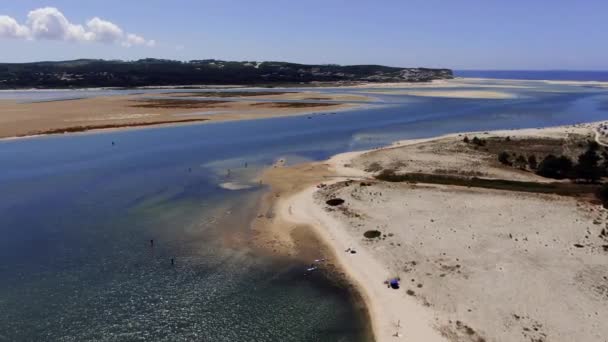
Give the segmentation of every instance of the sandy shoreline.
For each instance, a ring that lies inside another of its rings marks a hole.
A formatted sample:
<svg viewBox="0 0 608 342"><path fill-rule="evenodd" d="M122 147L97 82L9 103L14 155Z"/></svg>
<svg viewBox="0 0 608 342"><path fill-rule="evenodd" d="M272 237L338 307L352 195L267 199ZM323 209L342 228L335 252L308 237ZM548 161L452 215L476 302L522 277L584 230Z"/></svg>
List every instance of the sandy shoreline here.
<svg viewBox="0 0 608 342"><path fill-rule="evenodd" d="M290 232L297 226L308 226L334 253L335 262L359 290L369 310L373 331L377 341L394 340L397 333L405 340L428 341L468 341L571 340L577 336L585 340L598 340L604 334L598 317L608 313L601 297L608 295L608 281L600 277L608 268L602 257L602 239L597 237L608 216L603 208L574 199L553 195L528 194L486 189L467 189L450 186L395 184L377 184L363 168L371 163L390 163L405 156L411 159L398 166L405 171L436 170L438 163L460 169L460 157L451 151L432 160L439 149L462 139L463 135L484 137L485 131L424 139L400 141L381 149L340 154L327 161L268 170L262 179L274 189L267 196L266 212L272 212L259 229L267 229L261 243L271 241L276 252L294 249ZM489 137L523 139L593 139L597 123L572 126L490 132ZM481 168L484 176L545 182L533 173L502 169L482 159L474 168ZM377 229L392 233L376 242L361 238L364 229ZM323 201L329 196L347 199L347 206L339 210L330 209ZM402 278L402 290L390 290L382 281L393 277ZM484 226L500 226L499 234L488 233ZM439 211L434 210L432 203L450 204ZM363 187L358 180L371 181L375 184ZM563 304L578 306L564 311ZM556 285L550 289L543 287L546 282ZM548 316L537 308L554 312ZM575 319L590 314L584 322ZM563 264L556 266L554 261L564 259ZM405 210L397 206L405 201Z"/></svg>

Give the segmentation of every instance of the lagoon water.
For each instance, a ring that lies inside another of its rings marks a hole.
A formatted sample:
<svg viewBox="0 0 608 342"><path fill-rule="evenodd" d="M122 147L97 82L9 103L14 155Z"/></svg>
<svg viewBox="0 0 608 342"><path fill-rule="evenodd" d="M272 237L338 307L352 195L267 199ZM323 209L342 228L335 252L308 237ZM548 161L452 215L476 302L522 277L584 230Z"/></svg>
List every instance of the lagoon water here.
<svg viewBox="0 0 608 342"><path fill-rule="evenodd" d="M547 84L530 81L476 81L465 89L506 91L518 95L513 99L460 99L374 94L376 101L362 109L334 114L320 112L307 116L51 137L0 141L0 341L364 341L369 339L364 314L350 293L334 282L331 275L303 275L306 264L302 260L279 257L253 247L250 223L255 217L255 205L265 188L252 181L255 172L283 157L290 163L324 159L336 153L381 146L398 139L427 137L451 132L548 126L608 119L608 89ZM54 100L47 92L18 92L19 100ZM231 191L218 186L227 181L249 184L249 189ZM351 93L366 89L349 89ZM329 92L346 90L322 89ZM63 98L73 95L60 93Z"/></svg>
<svg viewBox="0 0 608 342"><path fill-rule="evenodd" d="M503 79L536 80L547 80L570 81L597 81L604 82L608 81L608 71L556 70L538 70L534 71L528 70L457 70L454 72L456 77L480 78Z"/></svg>

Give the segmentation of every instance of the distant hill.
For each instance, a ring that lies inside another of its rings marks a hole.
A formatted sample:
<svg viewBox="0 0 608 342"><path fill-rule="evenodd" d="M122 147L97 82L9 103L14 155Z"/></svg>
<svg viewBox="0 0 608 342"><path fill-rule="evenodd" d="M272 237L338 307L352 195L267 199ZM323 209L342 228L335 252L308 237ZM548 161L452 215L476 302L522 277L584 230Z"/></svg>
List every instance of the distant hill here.
<svg viewBox="0 0 608 342"><path fill-rule="evenodd" d="M0 89L23 88L61 88L158 86L212 84L267 85L297 83L327 82L424 82L439 79L448 79L454 77L450 69L402 68L375 65L354 65L350 66L330 65L310 65L281 62L235 62L209 59L185 62L159 59L144 59L136 61L104 60L83 59L70 61L23 63L0 63Z"/></svg>

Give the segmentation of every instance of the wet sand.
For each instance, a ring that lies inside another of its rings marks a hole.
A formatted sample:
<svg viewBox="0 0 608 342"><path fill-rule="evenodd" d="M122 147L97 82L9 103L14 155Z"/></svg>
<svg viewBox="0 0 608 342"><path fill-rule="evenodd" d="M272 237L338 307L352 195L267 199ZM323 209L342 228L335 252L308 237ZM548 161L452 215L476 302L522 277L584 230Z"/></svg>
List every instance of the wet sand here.
<svg viewBox="0 0 608 342"><path fill-rule="evenodd" d="M346 103L298 102L258 102L250 100L246 97L238 101L208 100L200 100L189 98L158 98L139 95L132 95L27 103L20 103L8 100L0 100L0 138L28 136L46 134L68 133L95 130L129 128L141 126L187 124L256 119L308 114L318 112L335 112L356 108L358 104ZM317 97L324 100L347 101L342 98L352 99L351 95L332 95L308 92L292 94L276 95L269 100L283 100L285 95L298 96L303 99ZM356 99L369 99L363 95Z"/></svg>
<svg viewBox="0 0 608 342"><path fill-rule="evenodd" d="M497 162L462 146L463 135L454 134L440 138L402 141L383 149L338 155L328 161L267 170L262 179L273 187L262 211L263 231L258 235L259 243L268 245L278 253L291 251L295 246L291 234L296 227L306 226L333 250L336 264L359 289L371 315L376 341L394 340L397 333L406 340L429 341L602 341L608 332L602 318L608 316L608 265L605 261L608 242L601 229L608 229L608 210L586 198L431 184L388 183L375 180L369 166L375 163L405 172L459 170L465 174L475 171L482 177L543 182L541 178L533 173L499 166ZM577 141L593 138L596 125L466 134L503 139L559 139ZM393 277L401 278L401 289L388 289L384 281ZM330 198L345 199L345 205L333 207L325 203ZM367 239L362 233L371 230L380 230L381 238Z"/></svg>

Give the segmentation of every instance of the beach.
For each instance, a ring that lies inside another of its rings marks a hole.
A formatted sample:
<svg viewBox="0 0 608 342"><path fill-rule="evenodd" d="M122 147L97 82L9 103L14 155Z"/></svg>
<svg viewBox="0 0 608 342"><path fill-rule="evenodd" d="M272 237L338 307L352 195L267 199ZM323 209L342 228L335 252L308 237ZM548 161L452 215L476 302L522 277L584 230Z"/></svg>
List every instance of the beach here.
<svg viewBox="0 0 608 342"><path fill-rule="evenodd" d="M599 123L548 128L452 134L435 138L399 141L385 148L336 155L327 161L286 167L272 167L261 178L272 187L263 206L265 231L260 232L258 240L278 253L290 253L295 247L292 234L296 227L307 226L332 251L329 257L356 287L367 305L376 341L394 340L398 336L404 340L421 341L601 341L608 333L601 317L607 317L608 269L605 259L608 248L606 232L608 213L587 188L571 185L566 181L555 182L524 169L503 165L496 160L497 149L541 157L544 153L554 153L575 158L595 136ZM374 178L384 170L402 174L434 176L443 181L452 177L485 178L490 185L461 186L436 182L387 182ZM527 185L525 189L502 189L491 182L505 180ZM400 288L396 291L387 286L387 280L400 279ZM465 137L484 140L479 146L463 141ZM536 184L547 191L529 190L530 184ZM330 199L344 200L338 206L327 204ZM378 231L378 237L368 238L363 233Z"/></svg>

